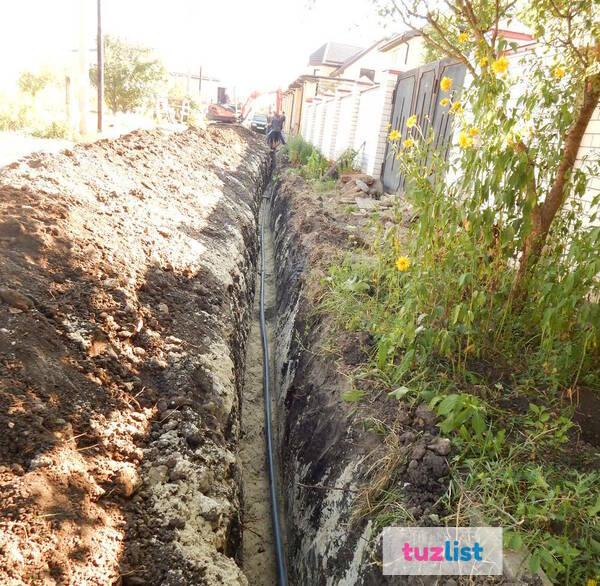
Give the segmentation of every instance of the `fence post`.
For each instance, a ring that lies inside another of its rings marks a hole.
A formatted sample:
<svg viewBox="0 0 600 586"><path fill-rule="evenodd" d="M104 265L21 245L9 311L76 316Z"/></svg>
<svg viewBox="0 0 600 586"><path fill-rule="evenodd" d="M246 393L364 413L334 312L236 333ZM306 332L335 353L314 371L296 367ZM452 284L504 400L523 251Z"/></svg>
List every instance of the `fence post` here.
<svg viewBox="0 0 600 586"><path fill-rule="evenodd" d="M333 116L332 131L331 129L332 135L330 143L329 153L324 154L331 159L335 159L337 154L336 150L337 144L337 138L339 126L341 105L341 97L340 92L336 91L333 104L334 104Z"/></svg>
<svg viewBox="0 0 600 586"><path fill-rule="evenodd" d="M324 131L326 111L327 110L326 105L324 101L320 101L318 104L320 110L316 116L317 122L317 133L315 142L313 144L318 150L322 152L322 148L324 135Z"/></svg>
<svg viewBox="0 0 600 586"><path fill-rule="evenodd" d="M360 90L360 86L355 82L352 89L352 101L351 114L350 127L348 139L348 144L349 148L354 148L357 130L361 96Z"/></svg>
<svg viewBox="0 0 600 586"><path fill-rule="evenodd" d="M389 71L386 71L380 86L380 118L377 133L378 133L375 150L375 155L372 159L367 172L377 178L380 177L385 158L388 130L388 125L390 121L393 104L393 96L397 80L397 75Z"/></svg>

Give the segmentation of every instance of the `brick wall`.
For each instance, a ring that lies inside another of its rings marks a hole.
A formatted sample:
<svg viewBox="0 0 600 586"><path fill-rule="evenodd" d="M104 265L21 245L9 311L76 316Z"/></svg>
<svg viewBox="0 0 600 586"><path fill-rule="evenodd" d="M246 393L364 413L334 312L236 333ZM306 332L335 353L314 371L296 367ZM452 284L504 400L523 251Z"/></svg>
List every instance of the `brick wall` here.
<svg viewBox="0 0 600 586"><path fill-rule="evenodd" d="M598 107L594 113L583 138L582 142L578 155L578 165L582 165L586 162L600 161L600 107ZM589 178L586 192L583 197L584 201L584 212L594 225L600 225L600 218L592 219L594 212L600 215L599 209L600 195L600 176L593 176Z"/></svg>

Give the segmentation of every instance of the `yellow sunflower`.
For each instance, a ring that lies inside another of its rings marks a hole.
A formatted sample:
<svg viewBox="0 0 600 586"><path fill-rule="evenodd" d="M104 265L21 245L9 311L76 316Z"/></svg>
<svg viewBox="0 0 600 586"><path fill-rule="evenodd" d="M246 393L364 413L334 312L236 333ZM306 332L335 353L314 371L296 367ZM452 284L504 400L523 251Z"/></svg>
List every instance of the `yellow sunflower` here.
<svg viewBox="0 0 600 586"><path fill-rule="evenodd" d="M443 77L440 82L440 87L442 91L447 92L451 89L453 84L453 80L451 78L447 77Z"/></svg>
<svg viewBox="0 0 600 586"><path fill-rule="evenodd" d="M440 105L444 107L448 105L450 101L448 97L444 98L440 101Z"/></svg>
<svg viewBox="0 0 600 586"><path fill-rule="evenodd" d="M414 145L414 141L412 139L408 138L403 141L403 147L406 149L410 148Z"/></svg>
<svg viewBox="0 0 600 586"><path fill-rule="evenodd" d="M465 131L461 131L459 134L458 141L459 146L464 149L471 147L473 143L473 139L470 137L468 135Z"/></svg>
<svg viewBox="0 0 600 586"><path fill-rule="evenodd" d="M415 126L417 122L417 116L415 113L408 118L406 122L406 126L409 128L411 128Z"/></svg>
<svg viewBox="0 0 600 586"><path fill-rule="evenodd" d="M395 260L395 265L398 271L403 272L407 270L410 266L410 260L408 257L404 256L400 256Z"/></svg>
<svg viewBox="0 0 600 586"><path fill-rule="evenodd" d="M389 133L388 138L391 141L399 140L401 138L401 134L398 130L394 129Z"/></svg>
<svg viewBox="0 0 600 586"><path fill-rule="evenodd" d="M558 67L555 67L552 73L555 79L560 79L564 76L566 72L564 68L560 66L556 66Z"/></svg>
<svg viewBox="0 0 600 586"><path fill-rule="evenodd" d="M491 66L492 69L495 74L498 75L506 73L508 68L509 64L507 57L502 56L493 62Z"/></svg>

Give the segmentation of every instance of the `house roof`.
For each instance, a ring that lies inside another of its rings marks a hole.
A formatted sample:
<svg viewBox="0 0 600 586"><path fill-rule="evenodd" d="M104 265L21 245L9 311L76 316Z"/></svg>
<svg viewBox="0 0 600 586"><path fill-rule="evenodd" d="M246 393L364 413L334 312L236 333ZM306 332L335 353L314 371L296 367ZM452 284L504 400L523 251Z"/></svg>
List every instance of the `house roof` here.
<svg viewBox="0 0 600 586"><path fill-rule="evenodd" d="M387 42L390 39L386 37L378 40L368 47L356 53L347 59L335 70L331 74L332 77L336 77L342 73L351 65L357 61L361 58L380 46Z"/></svg>
<svg viewBox="0 0 600 586"><path fill-rule="evenodd" d="M401 44L421 35L421 32L411 30L393 35L389 40L382 45L379 49L384 52L392 49L396 47Z"/></svg>
<svg viewBox="0 0 600 586"><path fill-rule="evenodd" d="M310 55L309 60L309 65L321 65L340 66L349 58L363 50L363 48L357 46L346 44L331 42L327 42Z"/></svg>

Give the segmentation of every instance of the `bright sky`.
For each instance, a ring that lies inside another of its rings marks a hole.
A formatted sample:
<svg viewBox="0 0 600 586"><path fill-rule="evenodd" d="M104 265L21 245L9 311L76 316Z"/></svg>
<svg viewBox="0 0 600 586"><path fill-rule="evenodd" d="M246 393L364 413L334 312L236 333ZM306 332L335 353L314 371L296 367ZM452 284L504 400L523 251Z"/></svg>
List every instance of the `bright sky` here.
<svg viewBox="0 0 600 586"><path fill-rule="evenodd" d="M309 54L326 41L338 41L365 46L398 27L396 23L383 24L371 0L102 0L104 32L120 36L155 48L171 70L186 72L189 66L195 73L202 64L205 72L243 90L266 90L288 83L306 68ZM88 8L89 49L95 46L95 20L96 0L4 0L2 8L3 14L0 24L0 84L4 85L24 69L63 63L77 46L81 3Z"/></svg>

